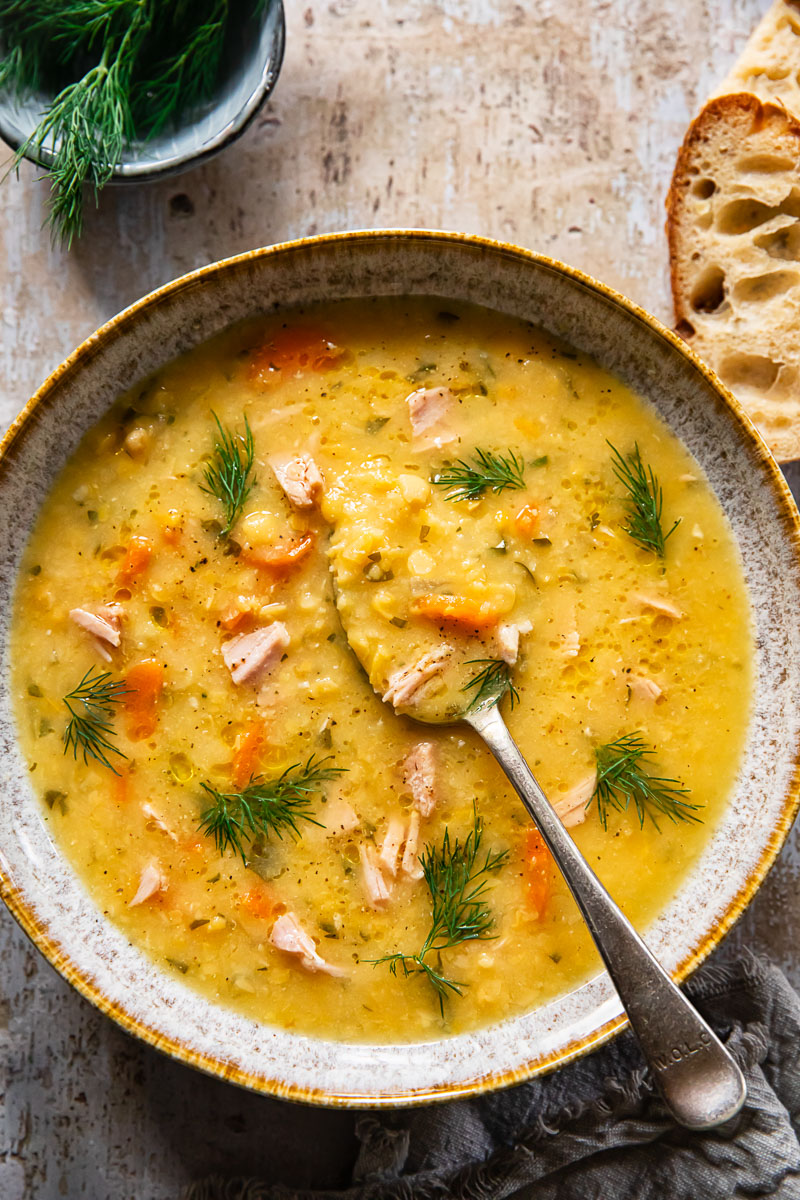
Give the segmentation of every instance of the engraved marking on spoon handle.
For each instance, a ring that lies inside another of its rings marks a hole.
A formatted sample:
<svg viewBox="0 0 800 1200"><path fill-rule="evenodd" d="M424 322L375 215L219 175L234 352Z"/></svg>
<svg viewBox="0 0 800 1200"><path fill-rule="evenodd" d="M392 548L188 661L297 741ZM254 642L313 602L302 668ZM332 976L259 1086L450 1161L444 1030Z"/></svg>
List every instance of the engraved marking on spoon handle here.
<svg viewBox="0 0 800 1200"><path fill-rule="evenodd" d="M677 988L591 870L545 796L509 732L496 706L466 715L465 720L481 735L508 777L540 831L579 906L626 1011L627 1015L667 1106L680 1124L697 1129L710 1128L731 1119L743 1105L747 1091L741 1071L704 1020Z"/></svg>

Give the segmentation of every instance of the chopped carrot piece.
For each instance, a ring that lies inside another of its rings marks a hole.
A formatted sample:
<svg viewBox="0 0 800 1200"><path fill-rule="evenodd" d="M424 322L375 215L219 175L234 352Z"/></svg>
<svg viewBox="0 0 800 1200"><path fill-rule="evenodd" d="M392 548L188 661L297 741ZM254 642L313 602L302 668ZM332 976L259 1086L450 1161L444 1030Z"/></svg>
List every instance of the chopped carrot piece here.
<svg viewBox="0 0 800 1200"><path fill-rule="evenodd" d="M301 536L294 537L270 546L257 546L243 549L241 557L257 567L279 574L292 570L302 562L312 550L315 544L315 535L313 531L308 531Z"/></svg>
<svg viewBox="0 0 800 1200"><path fill-rule="evenodd" d="M526 504L515 516L514 522L518 532L527 537L535 537L540 531L540 513L539 509L532 505Z"/></svg>
<svg viewBox="0 0 800 1200"><path fill-rule="evenodd" d="M345 352L344 348L337 346L318 328L307 326L300 326L281 330L254 351L248 374L250 379L262 383L267 383L278 379L282 370L324 370L340 361Z"/></svg>
<svg viewBox="0 0 800 1200"><path fill-rule="evenodd" d="M118 768L118 773L112 777L112 798L117 804L124 805L129 801L130 795L130 790L131 772L129 767L122 766Z"/></svg>
<svg viewBox="0 0 800 1200"><path fill-rule="evenodd" d="M550 897L552 884L552 857L536 827L526 830L524 845L525 873L527 882L529 904L538 919L543 918Z"/></svg>
<svg viewBox="0 0 800 1200"><path fill-rule="evenodd" d="M249 722L249 724L237 742L237 746L234 754L231 773L234 786L238 788L244 787L255 773L266 738L263 722L254 720Z"/></svg>
<svg viewBox="0 0 800 1200"><path fill-rule="evenodd" d="M124 698L124 706L128 717L127 726L128 736L134 740L141 740L152 735L156 727L158 716L158 701L163 690L164 676L162 664L154 659L147 659L133 665L128 671L125 682L128 690Z"/></svg>
<svg viewBox="0 0 800 1200"><path fill-rule="evenodd" d="M116 581L119 588L129 587L143 572L149 563L153 552L153 544L149 538L141 536L134 536L130 541L127 548L126 556L118 573Z"/></svg>
<svg viewBox="0 0 800 1200"><path fill-rule="evenodd" d="M276 900L274 892L264 883L251 887L241 895L238 901L239 907L252 917L268 919L275 915L276 911L281 907Z"/></svg>
<svg viewBox="0 0 800 1200"><path fill-rule="evenodd" d="M255 624L257 611L264 602L262 598L252 595L237 595L231 596L230 592L224 599L224 604L219 610L219 617L218 622L221 627L230 632L243 632Z"/></svg>
<svg viewBox="0 0 800 1200"><path fill-rule="evenodd" d="M248 627L255 623L255 614L248 608L244 608L235 603L223 609L220 615L219 623L226 631L235 632L243 632Z"/></svg>
<svg viewBox="0 0 800 1200"><path fill-rule="evenodd" d="M475 629L489 628L498 622L500 614L490 601L479 602L466 597L437 594L426 594L416 598L412 604L412 613L428 619Z"/></svg>

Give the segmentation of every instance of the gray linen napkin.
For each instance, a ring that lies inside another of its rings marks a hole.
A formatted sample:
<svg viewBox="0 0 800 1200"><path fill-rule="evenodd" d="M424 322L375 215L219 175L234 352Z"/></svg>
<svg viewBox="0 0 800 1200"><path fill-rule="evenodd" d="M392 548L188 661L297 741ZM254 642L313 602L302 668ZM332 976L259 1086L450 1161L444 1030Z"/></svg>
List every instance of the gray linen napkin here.
<svg viewBox="0 0 800 1200"><path fill-rule="evenodd" d="M800 1000L778 968L749 954L728 966L706 965L686 986L686 992L727 1045L746 1074L749 1096L743 1112L724 1129L692 1134L676 1127L664 1109L630 1033L552 1075L480 1098L378 1115L363 1114L356 1123L360 1146L351 1185L343 1190L299 1191L265 1181L211 1177L188 1186L182 1200L504 1200L727 1200L760 1196L800 1200Z"/></svg>

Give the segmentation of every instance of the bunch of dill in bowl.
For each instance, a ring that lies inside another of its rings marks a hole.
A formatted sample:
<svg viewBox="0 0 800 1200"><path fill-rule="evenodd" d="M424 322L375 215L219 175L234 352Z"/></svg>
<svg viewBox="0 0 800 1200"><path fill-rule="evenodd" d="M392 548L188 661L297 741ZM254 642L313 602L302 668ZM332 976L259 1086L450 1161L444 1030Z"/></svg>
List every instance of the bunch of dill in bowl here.
<svg viewBox="0 0 800 1200"><path fill-rule="evenodd" d="M14 167L25 157L46 168L51 186L49 220L55 237L68 245L82 232L86 184L95 197L108 180L150 178L179 169L221 148L241 132L270 91L279 70L283 51L284 24L281 0L0 0L0 133L16 152Z"/></svg>

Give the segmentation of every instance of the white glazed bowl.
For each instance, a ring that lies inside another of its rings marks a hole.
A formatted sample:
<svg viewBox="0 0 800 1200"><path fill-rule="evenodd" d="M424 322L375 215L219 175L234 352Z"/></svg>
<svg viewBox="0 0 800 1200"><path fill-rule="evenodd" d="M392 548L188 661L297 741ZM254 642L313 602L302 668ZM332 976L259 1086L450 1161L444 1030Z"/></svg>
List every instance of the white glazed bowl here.
<svg viewBox="0 0 800 1200"><path fill-rule="evenodd" d="M568 1061L605 1040L626 1024L606 974L531 1013L452 1039L406 1045L337 1044L260 1025L205 999L158 967L104 919L49 835L18 747L9 691L8 620L17 564L41 502L82 435L126 387L232 322L257 312L324 299L395 294L422 294L473 301L539 323L617 373L648 398L703 466L732 526L743 558L757 629L757 673L747 752L732 800L700 860L662 917L645 931L649 945L677 980L686 977L719 941L755 893L781 847L798 807L800 746L800 566L797 509L771 456L740 408L707 368L667 329L622 297L580 273L518 248L452 234L402 231L332 235L260 250L194 272L153 293L109 322L60 366L30 402L0 447L0 611L7 616L0 667L0 735L2 742L0 829L0 895L48 959L78 989L131 1033L186 1062L263 1092L330 1105L385 1106L448 1098L517 1082Z"/></svg>

